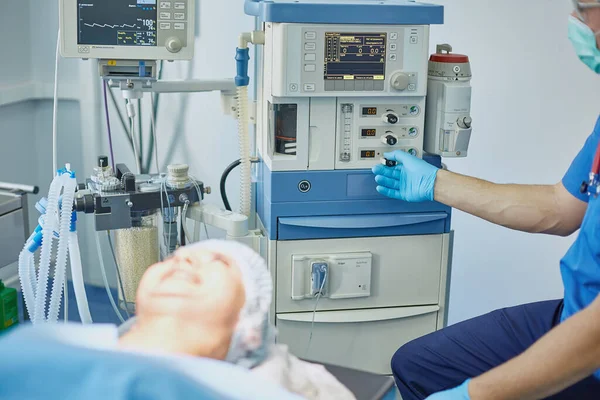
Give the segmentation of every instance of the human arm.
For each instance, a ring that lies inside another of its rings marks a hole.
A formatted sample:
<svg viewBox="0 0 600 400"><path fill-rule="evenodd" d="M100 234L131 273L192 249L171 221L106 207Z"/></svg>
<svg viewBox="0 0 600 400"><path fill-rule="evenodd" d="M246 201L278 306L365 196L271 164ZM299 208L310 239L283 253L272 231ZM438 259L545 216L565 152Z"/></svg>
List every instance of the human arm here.
<svg viewBox="0 0 600 400"><path fill-rule="evenodd" d="M543 233L561 236L567 236L579 229L587 207L586 203L573 197L565 188L561 182L554 185L533 185L499 184L442 170L437 175L434 192L434 200L481 218L493 223L517 230L533 233Z"/></svg>
<svg viewBox="0 0 600 400"><path fill-rule="evenodd" d="M527 185L497 184L439 169L422 160L401 151L385 154L385 157L399 162L397 166L392 168L378 165L373 168L378 186L377 190L386 196L406 201L421 201L434 200L499 225L518 230L535 233L545 233L566 236L576 231L581 224L587 204L571 195L561 182L555 185Z"/></svg>

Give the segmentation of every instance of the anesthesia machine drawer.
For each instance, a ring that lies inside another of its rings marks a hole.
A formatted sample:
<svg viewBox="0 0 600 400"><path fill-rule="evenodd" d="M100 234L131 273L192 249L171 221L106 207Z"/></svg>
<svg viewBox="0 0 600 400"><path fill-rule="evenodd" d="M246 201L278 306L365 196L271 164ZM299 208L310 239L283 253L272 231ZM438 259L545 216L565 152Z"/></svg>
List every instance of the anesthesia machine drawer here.
<svg viewBox="0 0 600 400"><path fill-rule="evenodd" d="M390 361L393 355L402 345L412 340L433 332L437 329L439 306L423 306L366 310L316 312L314 327L312 327L313 312L304 313L278 314L276 320L279 341L289 346L292 353L312 361L323 362L378 374L391 375ZM309 343L312 328L312 338Z"/></svg>
<svg viewBox="0 0 600 400"><path fill-rule="evenodd" d="M429 213L400 213L388 214L354 215L313 216L293 217L280 217L278 223L278 240L287 240L342 238L380 236L420 235L440 233L444 231L448 214L444 212L431 212Z"/></svg>
<svg viewBox="0 0 600 400"><path fill-rule="evenodd" d="M319 311L433 305L437 305L444 301L440 296L444 278L448 265L448 251L449 235L445 234L432 235L358 238L320 240L276 241L277 250L276 261L276 313L308 312L314 310L316 293L323 287L318 306ZM320 268L327 273L319 275L314 272Z"/></svg>

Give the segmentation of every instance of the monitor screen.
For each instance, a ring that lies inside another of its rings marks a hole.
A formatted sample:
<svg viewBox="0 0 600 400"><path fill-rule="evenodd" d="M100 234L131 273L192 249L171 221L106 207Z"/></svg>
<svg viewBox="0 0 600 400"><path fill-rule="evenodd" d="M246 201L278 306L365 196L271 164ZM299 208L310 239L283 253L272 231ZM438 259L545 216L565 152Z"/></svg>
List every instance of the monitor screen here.
<svg viewBox="0 0 600 400"><path fill-rule="evenodd" d="M387 35L384 33L325 33L325 59L324 78L327 80L341 80L345 79L368 80L385 80L386 44Z"/></svg>
<svg viewBox="0 0 600 400"><path fill-rule="evenodd" d="M78 45L130 46L156 46L157 8L156 0L77 0L78 32Z"/></svg>

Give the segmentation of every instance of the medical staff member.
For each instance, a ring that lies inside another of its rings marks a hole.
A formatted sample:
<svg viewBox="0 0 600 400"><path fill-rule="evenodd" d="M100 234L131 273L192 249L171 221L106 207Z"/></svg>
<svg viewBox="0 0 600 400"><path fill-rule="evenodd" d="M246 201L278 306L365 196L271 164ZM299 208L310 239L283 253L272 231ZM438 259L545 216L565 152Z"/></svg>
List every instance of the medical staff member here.
<svg viewBox="0 0 600 400"><path fill-rule="evenodd" d="M392 198L411 202L430 201L434 200L503 226L532 233L543 233L567 236L581 228L579 236L560 264L565 291L563 300L541 302L500 310L450 327L409 343L399 349L392 359L392 367L397 384L404 400L426 399L435 400L521 400L550 398L579 400L600 399L600 262L600 203L598 181L600 166L600 120L560 183L552 186L500 185L438 169L419 159L400 151L385 155L399 163L391 169L380 164L373 169L379 192ZM600 75L600 0L574 1L575 10L569 21L569 36L580 59Z"/></svg>

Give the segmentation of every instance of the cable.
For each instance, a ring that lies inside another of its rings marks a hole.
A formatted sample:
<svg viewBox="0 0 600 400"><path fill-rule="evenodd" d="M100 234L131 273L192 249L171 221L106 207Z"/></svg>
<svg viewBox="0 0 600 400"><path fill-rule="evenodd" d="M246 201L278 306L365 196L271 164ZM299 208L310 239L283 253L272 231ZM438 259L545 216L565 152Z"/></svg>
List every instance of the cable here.
<svg viewBox="0 0 600 400"><path fill-rule="evenodd" d="M106 81L103 81L103 92L105 111L106 117L106 121L108 134L109 148L111 159L111 165L114 172L114 166L115 168L114 161L114 155L113 150L112 135L111 130L109 113L107 95L107 85L108 85Z"/></svg>
<svg viewBox="0 0 600 400"><path fill-rule="evenodd" d="M158 147L156 127L156 112L158 104L158 98L155 105L154 97L151 93L150 99L151 99L152 112L151 117L151 132L150 143L149 145L151 149L154 145L154 156L156 165L157 173L160 173L158 151ZM150 169L150 164L148 160L146 169L149 173ZM162 66L162 60L161 63ZM150 156L151 159L151 153Z"/></svg>
<svg viewBox="0 0 600 400"><path fill-rule="evenodd" d="M191 181L195 188L196 189L199 201L201 201L202 197L202 192L199 186L195 177L190 175L190 177ZM201 215L200 223L204 225L204 228L207 240L209 239L209 236L207 226L205 222L204 224L203 217L203 212Z"/></svg>
<svg viewBox="0 0 600 400"><path fill-rule="evenodd" d="M138 145L139 147L138 154L140 165L140 173L146 173L142 168L144 163L142 159L143 155L143 138L142 107L142 103L141 99L137 99L137 107L138 113L137 111L138 123Z"/></svg>
<svg viewBox="0 0 600 400"><path fill-rule="evenodd" d="M193 243L193 238L190 234L187 227L187 213L189 201L184 204L181 218L181 222L185 237L188 243L189 244Z"/></svg>
<svg viewBox="0 0 600 400"><path fill-rule="evenodd" d="M309 339L305 355L305 358L307 358L311 345L312 339L315 320L318 304L322 294L323 288L328 278L328 273L325 273L325 277L324 278L318 294L317 297L316 303L313 311L313 315L310 332Z"/></svg>
<svg viewBox="0 0 600 400"><path fill-rule="evenodd" d="M116 256L111 236L109 231L107 231L108 242L113 258L117 275L118 283L118 288L120 291L123 298L125 312L128 319L131 318L130 314L128 310L127 301L124 290L123 282L121 276L118 262Z"/></svg>
<svg viewBox="0 0 600 400"><path fill-rule="evenodd" d="M232 211L227 195L226 190L226 182L229 175L233 170L241 164L241 160L239 159L229 165L224 171L221 177L220 182L220 190L221 196L225 209L229 211Z"/></svg>
<svg viewBox="0 0 600 400"><path fill-rule="evenodd" d="M53 105L53 122L52 133L53 137L52 141L53 161L53 166L52 177L54 177L58 170L58 140L57 125L58 91L58 78L60 50L60 28L57 34L56 48L55 61L54 82Z"/></svg>
<svg viewBox="0 0 600 400"><path fill-rule="evenodd" d="M225 209L229 211L232 211L227 195L226 190L226 182L230 173L237 167L241 164L241 160L239 159L229 165L224 171L221 177L220 182L220 190L221 196ZM257 163L258 160L251 159L251 163Z"/></svg>
<svg viewBox="0 0 600 400"><path fill-rule="evenodd" d="M151 130L153 134L150 136L148 150L148 154L146 159L145 168L146 172L150 170L151 161L152 157L152 152L157 152L157 147L155 143L156 139L156 122L160 98L160 93L151 94L152 109L153 123ZM161 60L159 65L158 80L160 81L162 78L164 69L163 66L163 60ZM156 156L157 163L158 165L158 159Z"/></svg>
<svg viewBox="0 0 600 400"><path fill-rule="evenodd" d="M121 112L121 110L115 98L113 91L109 88L108 92L112 103L116 111L119 118L123 131L131 149L133 150L133 143L130 136L129 135L129 129Z"/></svg>
<svg viewBox="0 0 600 400"><path fill-rule="evenodd" d="M134 155L136 164L137 172L139 174L141 174L141 168L139 154L135 139L135 107L132 101L127 101L127 107L128 115L130 119L131 126L130 133L133 144Z"/></svg>
<svg viewBox="0 0 600 400"><path fill-rule="evenodd" d="M121 323L125 322L125 321L118 308L115 302L109 286L106 274L106 270L104 264L100 243L100 239L99 232L96 232L95 236L96 248L99 258L102 276L107 294L114 311Z"/></svg>

